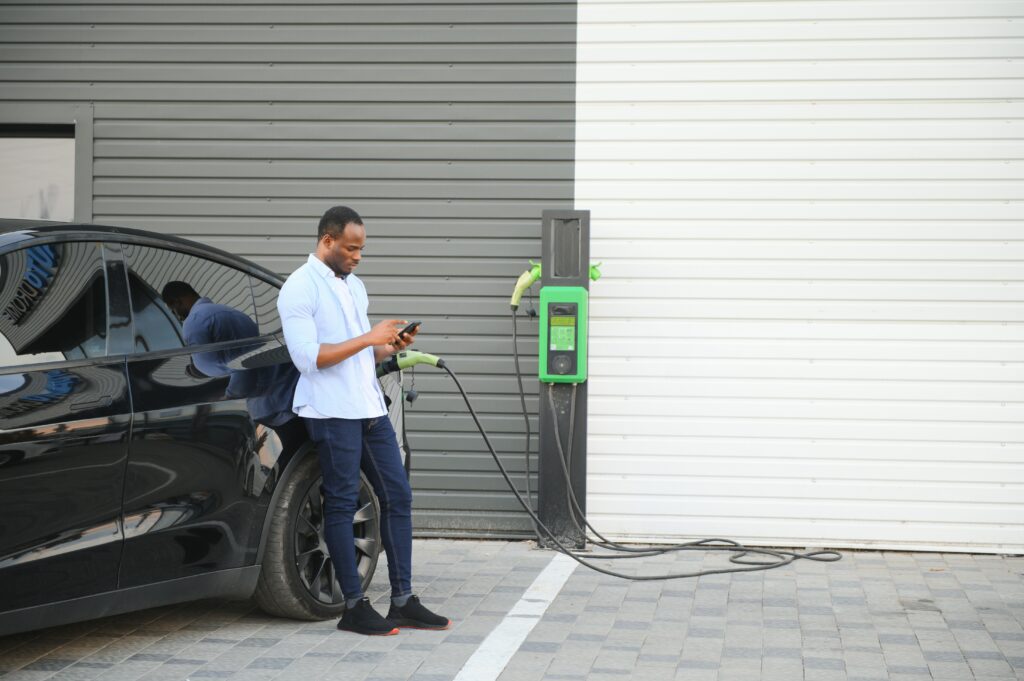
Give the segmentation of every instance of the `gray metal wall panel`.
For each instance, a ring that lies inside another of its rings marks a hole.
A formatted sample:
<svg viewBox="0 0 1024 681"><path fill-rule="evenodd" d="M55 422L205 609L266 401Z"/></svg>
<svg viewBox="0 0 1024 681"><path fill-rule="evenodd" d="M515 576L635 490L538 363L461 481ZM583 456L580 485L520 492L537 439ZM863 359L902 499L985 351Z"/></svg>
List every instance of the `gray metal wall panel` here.
<svg viewBox="0 0 1024 681"><path fill-rule="evenodd" d="M382 24L353 26L313 24L305 25L244 25L234 24L202 25L194 23L183 25L166 25L148 24L131 26L116 24L90 24L91 8L86 8L75 16L66 16L63 24L6 24L5 42L26 43L111 43L115 44L142 43L176 43L192 45L213 44L247 44L252 49L250 61L262 62L258 46L266 44L279 45L285 44L380 43L475 44L483 46L493 43L563 43L566 31L563 24L452 24L403 25L401 12L394 13L395 25ZM532 8L524 7L523 12L530 12ZM244 7L239 13L249 11Z"/></svg>
<svg viewBox="0 0 1024 681"><path fill-rule="evenodd" d="M311 251L317 218L328 206L345 202L360 211L368 223L369 245L361 271L372 297L371 315L424 319L419 348L445 355L463 378L508 469L523 486L523 427L512 369L507 300L514 279L539 252L540 213L543 209L573 207L576 2L504 1L302 2L229 0L200 4L175 0L69 0L48 4L0 2L0 105L8 115L59 102L94 105L93 212L97 223L137 226L196 239L249 257L285 275ZM425 369L415 375L420 398L408 412L419 532L527 533L529 525L502 483L451 382ZM533 323L520 322L524 371L535 372L536 333ZM536 381L526 380L529 410L536 415Z"/></svg>
<svg viewBox="0 0 1024 681"><path fill-rule="evenodd" d="M261 55L266 62L327 64L433 62L472 63L479 59L479 46L440 43L428 45L315 44L311 45L270 44L262 46ZM121 61L135 46L107 43L83 45L73 44L58 44L38 45L30 43L0 45L0 62L74 62L82 60L97 61ZM251 49L249 45L213 44L193 44L184 52L179 46L158 44L146 48L147 61L179 64L233 62L247 55ZM488 47L489 57L497 61L522 63L549 62L565 63L573 59L575 49L572 44L545 43L532 45L529 51L524 51L521 46L496 44Z"/></svg>
<svg viewBox="0 0 1024 681"><path fill-rule="evenodd" d="M253 145L250 140L198 139L182 139L171 137L166 139L96 140L96 153L99 158L121 157L126 158L217 158L250 159L265 163L287 160L309 161L346 159L350 164L362 160L445 160L453 162L461 160L497 160L516 162L532 160L560 162L561 167L571 166L573 145L568 142L540 142L526 141L504 142L432 141L374 142L354 140L339 141L262 139L259 145Z"/></svg>

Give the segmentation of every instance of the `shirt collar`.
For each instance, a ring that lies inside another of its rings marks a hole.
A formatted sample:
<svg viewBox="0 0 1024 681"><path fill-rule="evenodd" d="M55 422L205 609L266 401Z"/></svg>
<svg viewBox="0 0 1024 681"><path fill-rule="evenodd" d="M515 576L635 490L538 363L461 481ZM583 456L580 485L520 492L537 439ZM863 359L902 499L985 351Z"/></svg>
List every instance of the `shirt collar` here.
<svg viewBox="0 0 1024 681"><path fill-rule="evenodd" d="M315 272L325 279L335 278L337 276L331 268L313 254L311 253L308 257L308 262L312 267ZM343 280L347 279L347 275L341 275L339 278Z"/></svg>

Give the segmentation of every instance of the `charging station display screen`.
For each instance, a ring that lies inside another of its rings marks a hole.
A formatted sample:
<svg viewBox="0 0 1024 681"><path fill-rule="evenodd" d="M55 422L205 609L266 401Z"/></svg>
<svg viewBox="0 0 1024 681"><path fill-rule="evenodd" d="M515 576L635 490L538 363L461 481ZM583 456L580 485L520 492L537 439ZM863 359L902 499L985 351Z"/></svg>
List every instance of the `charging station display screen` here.
<svg viewBox="0 0 1024 681"><path fill-rule="evenodd" d="M576 333L576 316L552 316L549 318L550 330L549 340L550 342L550 349L554 351L572 351L575 349Z"/></svg>

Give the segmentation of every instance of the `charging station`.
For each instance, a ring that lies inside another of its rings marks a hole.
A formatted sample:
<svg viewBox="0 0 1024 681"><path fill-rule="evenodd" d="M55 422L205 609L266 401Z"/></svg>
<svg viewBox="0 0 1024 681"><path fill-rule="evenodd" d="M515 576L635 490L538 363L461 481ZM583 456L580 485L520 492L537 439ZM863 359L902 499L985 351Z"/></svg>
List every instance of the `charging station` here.
<svg viewBox="0 0 1024 681"><path fill-rule="evenodd" d="M585 548L586 535L574 519L562 464L557 457L564 456L564 464L569 473L569 486L585 515L586 509L588 299L591 274L589 246L590 236L590 211L545 210L542 214L542 261L540 297L539 362L538 377L540 381L539 408L538 516L563 545Z"/></svg>

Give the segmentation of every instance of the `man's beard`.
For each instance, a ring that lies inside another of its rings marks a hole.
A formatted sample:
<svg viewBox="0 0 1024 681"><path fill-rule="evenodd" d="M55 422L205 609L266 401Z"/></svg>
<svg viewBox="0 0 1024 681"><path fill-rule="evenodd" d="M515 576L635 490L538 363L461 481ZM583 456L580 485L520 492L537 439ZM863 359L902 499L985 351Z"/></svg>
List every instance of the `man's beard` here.
<svg viewBox="0 0 1024 681"><path fill-rule="evenodd" d="M341 265L329 261L326 263L338 278L339 277L344 278L350 273L343 270Z"/></svg>

